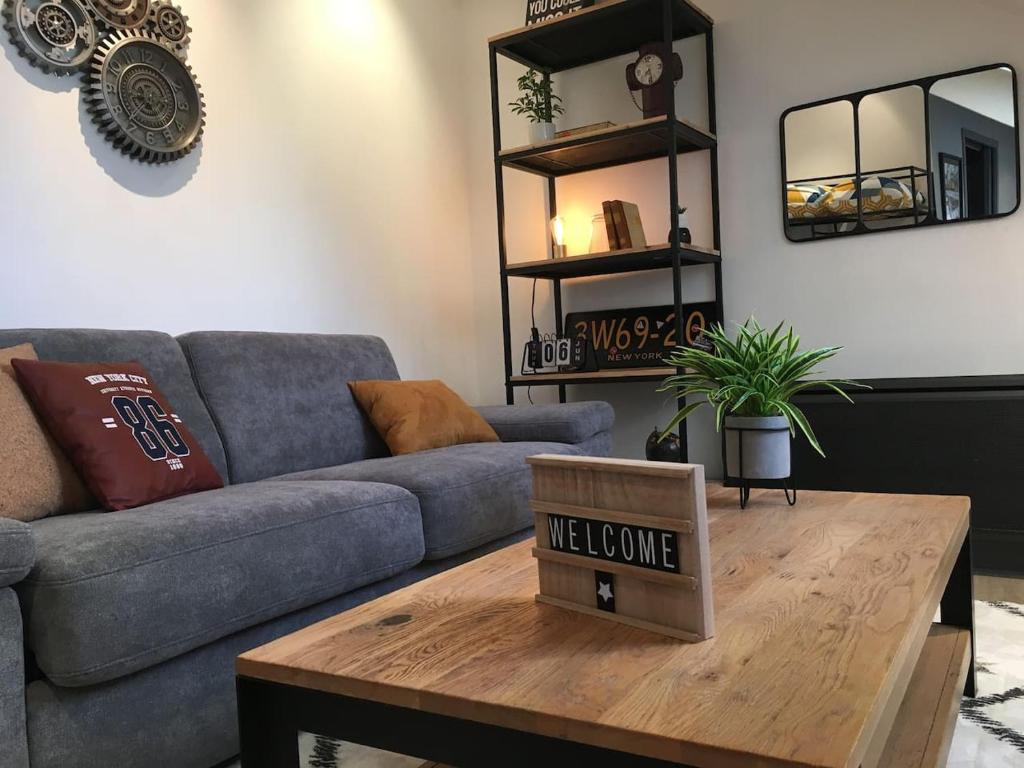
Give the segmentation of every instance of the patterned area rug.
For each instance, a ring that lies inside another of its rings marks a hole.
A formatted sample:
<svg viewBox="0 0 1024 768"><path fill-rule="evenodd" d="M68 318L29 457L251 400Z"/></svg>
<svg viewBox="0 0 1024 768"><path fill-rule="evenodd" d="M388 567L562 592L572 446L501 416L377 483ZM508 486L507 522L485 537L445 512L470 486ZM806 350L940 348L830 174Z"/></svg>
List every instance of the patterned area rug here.
<svg viewBox="0 0 1024 768"><path fill-rule="evenodd" d="M948 768L1021 768L1024 764L1024 606L1005 602L977 602L975 612L978 661L978 698L964 700L950 753ZM424 761L338 742L304 733L300 738L300 764L306 768L419 768Z"/></svg>
<svg viewBox="0 0 1024 768"><path fill-rule="evenodd" d="M948 763L949 768L1019 768L1024 765L1024 606L1003 602L975 602L976 641L978 660L978 698L963 701Z"/></svg>

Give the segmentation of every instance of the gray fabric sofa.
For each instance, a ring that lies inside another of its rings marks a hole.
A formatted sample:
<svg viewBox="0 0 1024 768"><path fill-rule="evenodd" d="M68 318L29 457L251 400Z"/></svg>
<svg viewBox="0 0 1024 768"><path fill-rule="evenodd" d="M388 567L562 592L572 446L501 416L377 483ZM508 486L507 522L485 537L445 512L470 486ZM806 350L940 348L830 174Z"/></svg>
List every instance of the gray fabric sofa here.
<svg viewBox="0 0 1024 768"><path fill-rule="evenodd" d="M150 372L228 483L224 489L173 499L126 512L59 516L27 524L0 519L0 768L209 768L237 754L232 661L243 651L530 535L529 474L524 458L537 453L608 455L613 414L607 403L588 403L522 408L498 406L479 409L503 440L392 457L349 395L347 380L399 378L385 342L371 337L202 332L175 338L156 332L65 330L0 330L0 348L32 341L41 359L86 362L139 360Z"/></svg>

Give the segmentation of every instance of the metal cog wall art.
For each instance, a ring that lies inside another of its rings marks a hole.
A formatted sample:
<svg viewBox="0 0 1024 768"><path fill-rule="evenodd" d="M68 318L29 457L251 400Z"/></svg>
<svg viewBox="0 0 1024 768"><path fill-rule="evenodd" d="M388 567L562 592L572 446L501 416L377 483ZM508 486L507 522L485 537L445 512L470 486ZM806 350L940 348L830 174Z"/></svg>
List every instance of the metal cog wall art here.
<svg viewBox="0 0 1024 768"><path fill-rule="evenodd" d="M138 28L147 20L150 8L150 0L86 0L98 21L109 27L122 30Z"/></svg>
<svg viewBox="0 0 1024 768"><path fill-rule="evenodd" d="M188 23L188 18L179 7L175 5L169 0L152 0L148 15L147 28L155 34L160 41L182 59L186 59L190 42L191 29Z"/></svg>
<svg viewBox="0 0 1024 768"><path fill-rule="evenodd" d="M95 52L91 71L85 75L84 98L93 120L108 140L125 154L144 162L163 163L179 159L191 152L201 139L205 124L205 107L200 89L189 66L160 43L156 36L147 31L132 30L114 32L102 40Z"/></svg>
<svg viewBox="0 0 1024 768"><path fill-rule="evenodd" d="M84 71L82 89L85 106L104 137L124 154L145 163L159 164L172 162L189 154L201 141L205 128L205 106L199 84L186 60L192 33L188 18L174 0L0 0L2 22L19 54L47 73L64 76Z"/></svg>
<svg viewBox="0 0 1024 768"><path fill-rule="evenodd" d="M11 40L21 54L33 65L49 73L61 76L72 74L84 68L92 57L97 43L97 27L82 0L3 0L2 15Z"/></svg>

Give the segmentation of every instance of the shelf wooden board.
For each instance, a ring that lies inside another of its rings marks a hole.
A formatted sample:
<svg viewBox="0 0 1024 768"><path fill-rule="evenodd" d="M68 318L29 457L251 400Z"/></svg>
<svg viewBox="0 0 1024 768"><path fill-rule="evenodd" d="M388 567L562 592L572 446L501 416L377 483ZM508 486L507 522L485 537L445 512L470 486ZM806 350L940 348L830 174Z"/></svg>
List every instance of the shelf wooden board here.
<svg viewBox="0 0 1024 768"><path fill-rule="evenodd" d="M513 376L510 380L511 385L516 387L570 384L609 383L621 383L651 381L658 381L676 373L676 369L669 367L653 367L649 368L619 369L604 370L595 372L571 373L560 373Z"/></svg>
<svg viewBox="0 0 1024 768"><path fill-rule="evenodd" d="M528 27L522 27L490 38L489 44L506 57L533 68L555 72L588 64L636 51L642 44L663 39L661 0L602 0L590 8ZM673 37L677 40L705 33L713 26L712 18L686 0L676 0L673 10Z"/></svg>
<svg viewBox="0 0 1024 768"><path fill-rule="evenodd" d="M969 630L934 624L929 633L878 764L878 768L939 768L946 765L970 659L971 646Z"/></svg>
<svg viewBox="0 0 1024 768"><path fill-rule="evenodd" d="M540 279L565 279L672 268L672 247L668 244L659 244L640 249L630 249L519 263L509 265L506 270L507 276ZM722 259L718 250L698 246L682 246L681 251L681 262L683 266L719 263Z"/></svg>
<svg viewBox="0 0 1024 768"><path fill-rule="evenodd" d="M500 162L505 166L544 176L556 177L668 156L670 121L664 117L658 117L530 145L504 150L499 155ZM717 141L715 135L684 120L676 120L677 147L680 154L709 149L715 146Z"/></svg>

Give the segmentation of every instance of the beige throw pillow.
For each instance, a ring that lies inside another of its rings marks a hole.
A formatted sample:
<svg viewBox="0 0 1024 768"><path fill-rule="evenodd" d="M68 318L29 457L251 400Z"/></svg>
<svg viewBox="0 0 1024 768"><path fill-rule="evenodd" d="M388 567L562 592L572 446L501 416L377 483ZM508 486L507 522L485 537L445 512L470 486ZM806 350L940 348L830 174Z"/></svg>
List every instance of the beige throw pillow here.
<svg viewBox="0 0 1024 768"><path fill-rule="evenodd" d="M31 344L0 350L0 516L26 522L57 514L84 511L97 505L66 458L40 422L17 382L10 360L15 359L37 360L37 356Z"/></svg>

